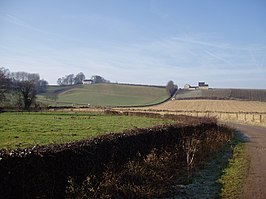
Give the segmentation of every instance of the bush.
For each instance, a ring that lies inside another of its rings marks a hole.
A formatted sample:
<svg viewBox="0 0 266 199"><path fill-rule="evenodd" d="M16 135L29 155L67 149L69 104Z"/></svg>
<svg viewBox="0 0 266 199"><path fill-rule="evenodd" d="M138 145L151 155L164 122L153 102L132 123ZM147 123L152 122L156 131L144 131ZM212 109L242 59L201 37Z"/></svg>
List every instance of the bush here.
<svg viewBox="0 0 266 199"><path fill-rule="evenodd" d="M70 143L41 146L24 149L17 149L12 151L0 150L0 195L4 198L62 198L66 197L73 198L83 196L90 198L115 197L137 197L148 198L151 196L158 196L159 192L163 196L173 192L173 188L170 183L178 178L186 180L192 170L198 166L207 157L232 137L232 131L228 128L219 126L214 122L209 120L202 122L199 121L193 125L166 125L143 129L128 130L117 134L112 133L89 139Z"/></svg>

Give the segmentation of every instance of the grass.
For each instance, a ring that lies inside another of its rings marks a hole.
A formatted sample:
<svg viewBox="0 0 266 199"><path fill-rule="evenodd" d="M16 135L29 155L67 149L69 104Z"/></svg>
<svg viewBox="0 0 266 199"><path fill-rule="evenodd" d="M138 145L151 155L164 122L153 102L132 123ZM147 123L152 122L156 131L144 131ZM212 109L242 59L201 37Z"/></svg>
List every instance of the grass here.
<svg viewBox="0 0 266 199"><path fill-rule="evenodd" d="M249 163L247 157L246 151L243 138L240 134L238 134L234 141L235 142L235 146L233 150L233 154L229 161L229 162L228 166L224 169L223 174L219 180L222 186L221 193L221 195L220 193L221 198L231 199L240 198L241 193L244 181L245 181L248 171Z"/></svg>
<svg viewBox="0 0 266 199"><path fill-rule="evenodd" d="M93 84L91 85L81 85L66 87L49 87L48 92L38 96L38 99L42 102L52 105L56 104L54 101L45 99L45 95L53 93L56 93L58 97L57 104L59 105L70 104L83 105L106 106L122 106L143 105L147 105L151 104L158 103L168 98L168 95L165 88L152 87L144 86L136 86L113 84Z"/></svg>
<svg viewBox="0 0 266 199"><path fill-rule="evenodd" d="M180 191L172 198L177 199L181 199L188 198L192 199L207 198L220 198L219 196L221 185L218 180L222 173L224 167L225 169L229 157L231 153L231 144L225 144L225 146L220 149L217 153L211 154L209 158L203 162L201 166L194 172L191 179L189 183L182 185L175 185Z"/></svg>
<svg viewBox="0 0 266 199"><path fill-rule="evenodd" d="M206 140L199 142L197 158L199 162L195 164L192 172L193 178L188 178L187 173L185 155L182 146L186 138L181 135L174 145L171 144L166 147L160 147L152 149L148 154L140 152L139 158L132 159L128 162L119 166L115 166L109 165L100 177L89 176L83 183L83 187L76 186L73 180L69 187L69 198L74 198L74 194L80 194L77 198L164 198L169 197L178 199L185 198L218 198L220 187L217 181L221 174L223 168L226 164L229 155L230 145L227 141L223 140L220 134L232 132L230 128L221 132L217 129L209 129L211 132L208 137L210 142ZM208 150L212 148L216 145L218 152L213 154ZM217 142L226 142L226 146L221 149ZM204 134L200 126L196 131L198 135ZM197 135L190 134L192 137ZM203 138L198 137L199 141ZM204 146L208 146L203 150ZM167 137L167 133L164 135Z"/></svg>
<svg viewBox="0 0 266 199"><path fill-rule="evenodd" d="M155 118L151 118L132 116L114 116L97 113L71 113L49 112L27 113L20 113L17 112L13 113L0 113L0 148L4 148L9 149L29 147L36 145L44 145L54 143L59 143L83 139L92 136L94 136L108 132L119 132L126 129L148 127L164 123L169 123L174 121Z"/></svg>
<svg viewBox="0 0 266 199"><path fill-rule="evenodd" d="M193 177L190 183L186 185L176 185L181 190L172 198L176 199L189 198L193 199L204 198L213 198L232 199L239 198L246 175L248 171L248 163L244 143L245 142L243 137L241 133L236 132L232 141L224 146L220 151L213 155L206 161L202 164L202 168L198 169L193 175Z"/></svg>

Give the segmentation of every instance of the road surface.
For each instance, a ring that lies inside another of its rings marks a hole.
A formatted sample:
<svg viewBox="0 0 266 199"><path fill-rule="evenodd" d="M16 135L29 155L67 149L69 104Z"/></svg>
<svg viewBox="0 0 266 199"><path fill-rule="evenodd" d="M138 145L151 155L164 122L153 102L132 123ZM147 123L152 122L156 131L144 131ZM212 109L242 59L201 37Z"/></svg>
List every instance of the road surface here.
<svg viewBox="0 0 266 199"><path fill-rule="evenodd" d="M248 136L249 140L246 144L247 148L248 157L250 161L250 166L247 178L247 180L243 188L243 194L240 198L249 199L266 199L266 128L261 127L249 126L237 124L230 124L230 126L232 126L238 129L247 136Z"/></svg>

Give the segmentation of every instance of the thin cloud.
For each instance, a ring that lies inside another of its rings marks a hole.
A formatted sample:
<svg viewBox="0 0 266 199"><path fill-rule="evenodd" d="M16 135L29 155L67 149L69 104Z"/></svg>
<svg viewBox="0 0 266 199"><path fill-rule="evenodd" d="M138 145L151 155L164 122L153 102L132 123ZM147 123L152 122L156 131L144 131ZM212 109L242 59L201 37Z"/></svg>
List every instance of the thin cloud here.
<svg viewBox="0 0 266 199"><path fill-rule="evenodd" d="M216 55L216 54L213 53L208 50L204 50L205 53L212 57L225 63L228 65L233 67L234 66L233 63L232 63L229 61L221 57Z"/></svg>
<svg viewBox="0 0 266 199"><path fill-rule="evenodd" d="M106 46L76 48L54 49L48 47L42 49L42 55L28 53L13 57L0 57L3 63L14 66L14 60L17 60L16 65L27 68L31 71L36 71L36 67L43 78L48 80L52 84L56 83L57 78L69 73L76 73L82 71L89 77L95 74L99 74L112 81L149 84L158 84L163 85L171 79L175 81L181 87L186 83L193 83L202 80L209 82L213 86L225 87L231 84L230 82L238 87L256 87L255 85L261 85L261 88L265 88L266 82L259 77L266 74L266 67L254 69L254 62L247 51L232 49L228 49L229 44L211 44L211 42L187 42L176 40L171 38L167 38L151 42L141 42L130 45L119 43ZM256 59L262 61L261 65L265 67L265 54L266 50L258 47L259 54L256 54ZM256 50L256 47L245 46L244 48ZM50 70L57 71L51 74ZM237 85L235 79L239 80ZM10 68L12 71L17 69Z"/></svg>
<svg viewBox="0 0 266 199"><path fill-rule="evenodd" d="M14 25L20 26L20 27L28 29L35 31L45 33L43 32L48 33L38 28L27 23L18 17L14 16L16 15L7 14L3 17L2 18L2 19Z"/></svg>

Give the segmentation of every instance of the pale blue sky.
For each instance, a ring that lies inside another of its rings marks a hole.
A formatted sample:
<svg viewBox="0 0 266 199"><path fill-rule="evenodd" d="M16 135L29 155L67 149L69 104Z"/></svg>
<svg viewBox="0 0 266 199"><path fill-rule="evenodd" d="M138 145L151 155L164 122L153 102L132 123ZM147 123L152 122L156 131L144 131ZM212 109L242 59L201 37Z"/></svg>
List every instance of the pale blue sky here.
<svg viewBox="0 0 266 199"><path fill-rule="evenodd" d="M103 76L107 79L120 82L164 85L171 79L181 87L186 83L195 84L199 81L206 81L211 87L260 88L266 89L266 0L130 0L9 0L0 0L0 67L8 68L12 71L36 72L51 84L55 84L58 78L70 73L84 72L87 77L97 74Z"/></svg>

